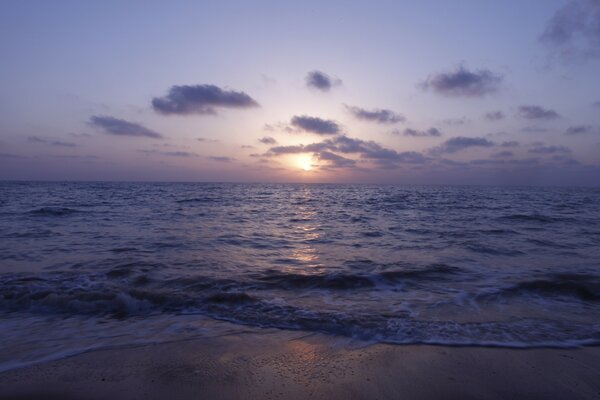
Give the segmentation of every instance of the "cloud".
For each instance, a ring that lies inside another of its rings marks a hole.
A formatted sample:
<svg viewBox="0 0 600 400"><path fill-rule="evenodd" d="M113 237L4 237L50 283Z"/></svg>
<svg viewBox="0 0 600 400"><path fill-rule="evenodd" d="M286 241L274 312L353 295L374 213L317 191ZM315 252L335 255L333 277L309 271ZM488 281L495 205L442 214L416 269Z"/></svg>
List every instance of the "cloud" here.
<svg viewBox="0 0 600 400"><path fill-rule="evenodd" d="M374 122L380 124L392 124L406 121L406 118L402 115L386 109L378 109L368 110L354 106L349 106L344 104L345 107L356 119Z"/></svg>
<svg viewBox="0 0 600 400"><path fill-rule="evenodd" d="M196 141L203 142L212 143L216 143L220 141L216 139L212 139L200 137L196 139L198 140Z"/></svg>
<svg viewBox="0 0 600 400"><path fill-rule="evenodd" d="M430 75L420 86L426 90L431 88L433 91L443 95L457 97L461 96L466 97L481 97L496 92L503 79L502 76L496 74L486 69L474 71L470 71L461 65L455 71Z"/></svg>
<svg viewBox="0 0 600 400"><path fill-rule="evenodd" d="M268 136L266 136L259 139L257 140L261 143L269 145L273 145L277 144L277 140L272 137Z"/></svg>
<svg viewBox="0 0 600 400"><path fill-rule="evenodd" d="M592 103L592 107L599 108L600 108L600 101L595 101L597 102Z"/></svg>
<svg viewBox="0 0 600 400"><path fill-rule="evenodd" d="M303 131L314 133L321 135L329 135L336 134L340 132L340 127L335 121L322 119L317 117L312 117L303 115L301 116L294 116L291 120L291 125Z"/></svg>
<svg viewBox="0 0 600 400"><path fill-rule="evenodd" d="M504 150L506 151L502 151L492 154L491 157L494 158L509 158L514 156L514 154L512 151L508 151Z"/></svg>
<svg viewBox="0 0 600 400"><path fill-rule="evenodd" d="M497 121L501 120L505 118L505 114L501 111L494 111L490 112L487 112L484 116L485 119L491 121Z"/></svg>
<svg viewBox="0 0 600 400"><path fill-rule="evenodd" d="M351 159L343 157L327 151L323 151L317 154L317 158L321 161L328 161L328 167L335 168L354 167L356 164L356 160Z"/></svg>
<svg viewBox="0 0 600 400"><path fill-rule="evenodd" d="M571 0L566 4L559 8L548 22L543 33L539 37L540 42L552 49L553 53L559 57L564 61L569 62L576 60L585 60L591 58L600 57L600 1L596 0Z"/></svg>
<svg viewBox="0 0 600 400"><path fill-rule="evenodd" d="M520 129L521 132L530 133L541 133L548 132L548 129L542 127L536 126L527 126Z"/></svg>
<svg viewBox="0 0 600 400"><path fill-rule="evenodd" d="M241 148L244 149L253 149L256 147L252 145L241 145Z"/></svg>
<svg viewBox="0 0 600 400"><path fill-rule="evenodd" d="M537 144L532 148L527 151L532 154L565 154L572 153L570 149L563 146L556 146L552 145L548 146L543 144Z"/></svg>
<svg viewBox="0 0 600 400"><path fill-rule="evenodd" d="M447 118L441 121L443 124L451 126L459 126L464 125L470 122L467 118L463 117L459 118Z"/></svg>
<svg viewBox="0 0 600 400"><path fill-rule="evenodd" d="M316 89L325 92L329 91L333 86L341 84L341 79L333 78L326 74L320 71L315 70L308 73L306 77L306 83L307 87Z"/></svg>
<svg viewBox="0 0 600 400"><path fill-rule="evenodd" d="M167 95L163 97L155 97L152 101L152 105L155 111L167 115L176 114L180 115L199 114L216 114L216 108L250 108L260 106L257 102L246 93L222 89L217 86L208 84L189 86L191 85L172 86Z"/></svg>
<svg viewBox="0 0 600 400"><path fill-rule="evenodd" d="M512 147L517 147L519 146L519 142L515 141L504 141L506 142L502 142L500 146L503 147L511 148Z"/></svg>
<svg viewBox="0 0 600 400"><path fill-rule="evenodd" d="M89 124L93 126L101 129L106 133L121 136L148 137L149 138L162 138L162 135L139 124L108 116L92 116L90 119Z"/></svg>
<svg viewBox="0 0 600 400"><path fill-rule="evenodd" d="M572 126L568 128L565 132L565 134L570 135L574 135L591 133L594 131L593 130L592 126L586 125L580 125L576 126Z"/></svg>
<svg viewBox="0 0 600 400"><path fill-rule="evenodd" d="M78 146L74 143L61 141L59 140L55 140L42 138L35 136L31 136L27 138L31 142L49 145L51 146L64 147L75 147Z"/></svg>
<svg viewBox="0 0 600 400"><path fill-rule="evenodd" d="M403 131L403 135L405 136L416 137L438 137L442 135L442 133L437 129L433 127L423 131L408 128Z"/></svg>
<svg viewBox="0 0 600 400"><path fill-rule="evenodd" d="M199 155L198 154L190 152L182 151L171 151L167 152L155 150L139 150L139 152L149 155L151 154L155 154L172 157L196 157Z"/></svg>
<svg viewBox="0 0 600 400"><path fill-rule="evenodd" d="M230 157L224 156L209 156L208 159L219 162L231 162L235 160L235 159Z"/></svg>
<svg viewBox="0 0 600 400"><path fill-rule="evenodd" d="M398 164L419 164L424 163L429 159L420 153L411 151L403 152L398 152L392 149L388 149L373 141L366 141L352 138L342 135L334 138L306 145L284 146L278 146L270 148L264 156L274 156L286 154L311 153L319 154L325 152L348 154L356 154L363 159L370 160L382 167L387 167Z"/></svg>
<svg viewBox="0 0 600 400"><path fill-rule="evenodd" d="M521 117L527 119L536 119L551 120L560 118L559 114L553 110L544 108L540 106L534 105L523 105L518 107L518 112Z"/></svg>
<svg viewBox="0 0 600 400"><path fill-rule="evenodd" d="M445 142L438 146L432 149L431 152L435 154L441 154L445 153L452 154L467 148L476 147L490 147L495 146L493 142L487 139L479 137L471 138L473 137L455 137L445 141Z"/></svg>

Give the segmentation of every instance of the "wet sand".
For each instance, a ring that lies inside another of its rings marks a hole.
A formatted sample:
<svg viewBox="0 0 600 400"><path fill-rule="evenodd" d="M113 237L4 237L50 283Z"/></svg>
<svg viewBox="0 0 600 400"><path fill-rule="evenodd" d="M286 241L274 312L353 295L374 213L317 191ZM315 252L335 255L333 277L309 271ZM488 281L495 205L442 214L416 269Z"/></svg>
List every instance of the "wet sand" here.
<svg viewBox="0 0 600 400"><path fill-rule="evenodd" d="M577 349L515 349L426 346L362 345L342 339L315 334L308 335L301 332L273 331L262 333L240 334L134 348L99 350L64 359L0 373L0 399L243 399L526 399L600 399L600 346Z"/></svg>

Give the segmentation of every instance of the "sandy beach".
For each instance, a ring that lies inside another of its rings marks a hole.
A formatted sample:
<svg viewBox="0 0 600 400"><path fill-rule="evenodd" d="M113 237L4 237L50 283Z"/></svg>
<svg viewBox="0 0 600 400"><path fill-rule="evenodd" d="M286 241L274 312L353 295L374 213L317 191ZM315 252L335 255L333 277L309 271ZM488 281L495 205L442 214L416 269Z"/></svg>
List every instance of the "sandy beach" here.
<svg viewBox="0 0 600 400"><path fill-rule="evenodd" d="M600 399L600 346L577 349L521 349L427 346L366 345L324 335L284 331L269 331L264 333L240 334L142 347L101 350L10 371L0 374L1 399L315 399L526 399Z"/></svg>

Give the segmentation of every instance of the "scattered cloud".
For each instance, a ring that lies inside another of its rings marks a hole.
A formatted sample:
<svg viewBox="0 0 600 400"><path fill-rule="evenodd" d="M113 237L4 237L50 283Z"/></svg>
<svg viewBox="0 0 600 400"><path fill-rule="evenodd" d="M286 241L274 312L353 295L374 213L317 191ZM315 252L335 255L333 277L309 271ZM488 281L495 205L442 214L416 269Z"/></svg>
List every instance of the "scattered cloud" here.
<svg viewBox="0 0 600 400"><path fill-rule="evenodd" d="M540 35L539 40L550 48L553 54L559 57L562 61L569 62L584 60L600 56L600 1L596 0L572 0L559 8L548 22L543 33Z"/></svg>
<svg viewBox="0 0 600 400"><path fill-rule="evenodd" d="M572 152L569 148L563 146L547 145L541 144L537 144L528 150L529 153L534 154L567 154Z"/></svg>
<svg viewBox="0 0 600 400"><path fill-rule="evenodd" d="M333 168L339 168L354 167L356 164L356 160L355 160L338 155L328 151L323 151L318 153L317 152L317 157L320 161L324 161L328 162L328 167Z"/></svg>
<svg viewBox="0 0 600 400"><path fill-rule="evenodd" d="M521 117L527 119L534 119L551 120L560 118L559 114L553 110L544 108L540 106L534 105L523 105L518 107L518 112Z"/></svg>
<svg viewBox="0 0 600 400"><path fill-rule="evenodd" d="M441 122L446 125L451 126L461 126L466 124L470 122L467 118L463 117L459 118L447 118L442 120Z"/></svg>
<svg viewBox="0 0 600 400"><path fill-rule="evenodd" d="M487 112L484 116L485 119L491 121L498 121L504 119L505 119L505 114L501 111L490 111L492 112Z"/></svg>
<svg viewBox="0 0 600 400"><path fill-rule="evenodd" d="M452 154L467 148L478 147L490 147L495 146L493 142L487 139L479 137L455 137L445 141L440 145L432 149L431 152L435 154Z"/></svg>
<svg viewBox="0 0 600 400"><path fill-rule="evenodd" d="M231 162L235 160L234 158L225 156L209 156L208 159L219 162Z"/></svg>
<svg viewBox="0 0 600 400"><path fill-rule="evenodd" d="M152 101L152 105L155 111L167 115L176 114L181 115L198 114L205 115L207 114L212 115L216 114L216 108L250 108L260 106L257 102L247 94L243 92L229 90L225 90L217 86L208 84L202 85L190 85L172 86L167 95L163 97L155 97Z"/></svg>
<svg viewBox="0 0 600 400"><path fill-rule="evenodd" d="M306 77L306 83L307 87L319 90L325 92L329 91L332 87L341 84L341 80L331 77L325 73L316 70L308 73Z"/></svg>
<svg viewBox="0 0 600 400"><path fill-rule="evenodd" d="M361 120L374 122L380 124L392 124L406 121L406 119L403 115L399 114L387 109L377 109L369 110L354 106L344 105L345 107L355 118Z"/></svg>
<svg viewBox="0 0 600 400"><path fill-rule="evenodd" d="M594 132L592 126L586 125L579 125L577 126L572 126L568 128L565 132L565 134L570 135L586 134Z"/></svg>
<svg viewBox="0 0 600 400"><path fill-rule="evenodd" d="M521 128L520 131L526 133L541 133L548 132L548 129L546 128L541 127L537 126L528 126Z"/></svg>
<svg viewBox="0 0 600 400"><path fill-rule="evenodd" d="M321 135L329 135L336 134L340 132L340 127L335 121L322 119L317 117L312 117L303 115L301 116L294 116L291 120L291 124L292 126L301 130L307 132L315 133Z"/></svg>
<svg viewBox="0 0 600 400"><path fill-rule="evenodd" d="M259 139L257 140L261 143L269 145L273 145L277 144L277 140L272 137L268 136L266 136Z"/></svg>
<svg viewBox="0 0 600 400"><path fill-rule="evenodd" d="M36 136L30 136L29 138L28 136L28 141L36 143L45 144L45 145L61 147L74 147L78 146L74 143L57 140L41 138Z"/></svg>
<svg viewBox="0 0 600 400"><path fill-rule="evenodd" d="M511 151L505 151L507 150L503 151L497 152L491 155L492 158L509 158L514 156L514 153Z"/></svg>
<svg viewBox="0 0 600 400"><path fill-rule="evenodd" d="M150 150L139 150L139 152L149 155L153 154L172 157L198 157L198 154L190 152L184 151L170 151L164 152L166 151Z"/></svg>
<svg viewBox="0 0 600 400"><path fill-rule="evenodd" d="M244 149L253 149L256 147L252 145L241 145L241 148Z"/></svg>
<svg viewBox="0 0 600 400"><path fill-rule="evenodd" d="M405 136L416 137L438 137L442 136L442 132L441 132L436 128L433 127L426 130L417 130L408 128L403 131L403 135Z"/></svg>
<svg viewBox="0 0 600 400"><path fill-rule="evenodd" d="M130 136L139 137L158 138L162 138L162 135L137 123L130 122L125 120L107 116L92 116L90 119L89 124L93 126L101 129L106 133L119 136Z"/></svg>
<svg viewBox="0 0 600 400"><path fill-rule="evenodd" d="M515 141L504 141L506 142L502 142L500 146L502 147L509 148L517 147L519 146L519 142Z"/></svg>
<svg viewBox="0 0 600 400"><path fill-rule="evenodd" d="M213 143L217 143L220 141L216 139L212 139L200 137L196 140L200 142Z"/></svg>
<svg viewBox="0 0 600 400"><path fill-rule="evenodd" d="M486 69L471 71L461 65L455 71L434 74L429 76L420 86L425 90L430 89L439 94L456 97L481 97L496 92L503 79L502 76L496 74Z"/></svg>

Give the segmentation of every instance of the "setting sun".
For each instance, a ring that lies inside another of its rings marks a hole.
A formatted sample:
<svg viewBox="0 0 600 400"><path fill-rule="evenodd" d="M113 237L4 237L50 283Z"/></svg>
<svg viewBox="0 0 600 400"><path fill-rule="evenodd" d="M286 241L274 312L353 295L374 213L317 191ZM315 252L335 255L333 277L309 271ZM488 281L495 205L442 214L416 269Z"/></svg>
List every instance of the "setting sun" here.
<svg viewBox="0 0 600 400"><path fill-rule="evenodd" d="M308 171L312 170L313 165L312 164L312 157L309 155L303 155L298 157L297 162L298 166L304 171Z"/></svg>

